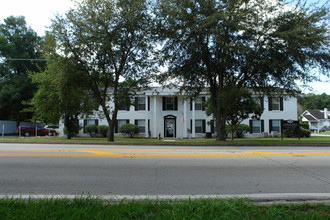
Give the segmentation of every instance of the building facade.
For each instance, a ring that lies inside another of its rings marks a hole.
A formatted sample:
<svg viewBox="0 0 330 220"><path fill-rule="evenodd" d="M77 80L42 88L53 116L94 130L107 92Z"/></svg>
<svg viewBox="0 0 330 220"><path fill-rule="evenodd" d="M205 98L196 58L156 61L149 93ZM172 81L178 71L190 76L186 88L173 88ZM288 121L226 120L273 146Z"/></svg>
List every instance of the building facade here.
<svg viewBox="0 0 330 220"><path fill-rule="evenodd" d="M302 120L302 121L307 122L308 122L309 126L309 130L316 132L324 131L325 130L324 127L329 127L330 125L330 110L329 112L327 108L324 108L324 110L308 110L304 111L302 115L301 114Z"/></svg>
<svg viewBox="0 0 330 220"><path fill-rule="evenodd" d="M134 99L134 105L119 110L115 130L115 136L123 136L119 132L119 127L126 123L135 124L139 126L139 136L149 138L198 138L214 136L216 124L214 118L206 115L204 103L209 97L208 92L203 92L197 97L193 99L188 99L182 95L178 95L174 90L157 87L139 93ZM259 119L245 119L242 123L250 126L250 133L246 133L246 137L265 137L269 135L277 135L280 131L280 120L297 120L297 100L292 97L273 96L273 97L256 97L264 108L264 112ZM88 124L107 125L106 119L102 119L97 116L100 115L96 113L86 118L81 118L79 122L80 126L83 127ZM81 128L79 135L82 136L87 135ZM63 122L61 125L63 131Z"/></svg>

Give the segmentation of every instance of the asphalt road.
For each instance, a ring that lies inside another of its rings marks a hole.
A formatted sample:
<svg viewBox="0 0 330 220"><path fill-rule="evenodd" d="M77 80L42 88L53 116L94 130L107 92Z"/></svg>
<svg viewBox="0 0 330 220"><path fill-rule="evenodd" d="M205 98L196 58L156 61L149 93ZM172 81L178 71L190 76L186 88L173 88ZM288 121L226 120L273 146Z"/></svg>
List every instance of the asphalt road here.
<svg viewBox="0 0 330 220"><path fill-rule="evenodd" d="M24 144L0 144L0 195L78 195L85 194L108 195L203 195L242 194L313 193L330 193L330 148L324 147L209 147L134 146L42 145Z"/></svg>

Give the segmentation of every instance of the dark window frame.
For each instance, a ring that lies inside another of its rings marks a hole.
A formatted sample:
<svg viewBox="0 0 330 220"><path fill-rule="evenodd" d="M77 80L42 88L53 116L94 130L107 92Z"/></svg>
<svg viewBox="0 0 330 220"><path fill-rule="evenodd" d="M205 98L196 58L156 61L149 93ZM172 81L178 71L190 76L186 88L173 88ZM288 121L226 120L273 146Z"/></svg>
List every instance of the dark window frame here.
<svg viewBox="0 0 330 220"><path fill-rule="evenodd" d="M168 96L166 97L162 97L162 110L165 111L177 111L178 109L178 97L172 97Z"/></svg>
<svg viewBox="0 0 330 220"><path fill-rule="evenodd" d="M135 97L135 111L145 111L146 109L146 97Z"/></svg>

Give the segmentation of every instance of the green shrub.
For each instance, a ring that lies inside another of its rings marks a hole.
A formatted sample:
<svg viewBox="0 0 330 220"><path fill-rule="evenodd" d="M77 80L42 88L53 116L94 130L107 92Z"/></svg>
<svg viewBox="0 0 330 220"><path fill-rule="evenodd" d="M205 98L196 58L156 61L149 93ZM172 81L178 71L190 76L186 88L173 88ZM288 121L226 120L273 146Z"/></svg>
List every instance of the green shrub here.
<svg viewBox="0 0 330 220"><path fill-rule="evenodd" d="M86 125L85 128L85 132L88 133L92 138L97 132L97 125L93 124L94 125Z"/></svg>
<svg viewBox="0 0 330 220"><path fill-rule="evenodd" d="M249 132L249 130L250 130L248 125L243 124L239 124L239 125L235 127L231 125L228 125L227 123L225 130L226 128L226 135L231 134L231 132L234 132L235 133L237 138L241 138L243 137L245 133Z"/></svg>
<svg viewBox="0 0 330 220"><path fill-rule="evenodd" d="M107 137L108 130L108 126L104 125L99 125L101 126L97 126L97 130L100 135L102 135L102 137Z"/></svg>
<svg viewBox="0 0 330 220"><path fill-rule="evenodd" d="M133 138L135 134L138 134L139 132L139 127L137 125L131 124L125 124L119 127L119 132L124 134L131 138Z"/></svg>
<svg viewBox="0 0 330 220"><path fill-rule="evenodd" d="M309 126L308 122L300 122L300 127L304 129L309 129Z"/></svg>
<svg viewBox="0 0 330 220"><path fill-rule="evenodd" d="M78 133L79 135L79 130L83 127L79 126L79 122L78 120L74 122L73 125L73 131L72 131L73 133L71 134L72 136L73 137L77 135ZM66 128L65 126L63 130L65 135L69 134L68 133L67 130L67 126Z"/></svg>
<svg viewBox="0 0 330 220"><path fill-rule="evenodd" d="M236 131L237 138L241 138L243 137L245 133L249 132L250 129L248 125L244 124L242 124L238 125L238 126L235 131Z"/></svg>
<svg viewBox="0 0 330 220"><path fill-rule="evenodd" d="M300 130L301 134L300 132L301 135L299 136L309 138L311 135L311 131L310 130L301 128Z"/></svg>
<svg viewBox="0 0 330 220"><path fill-rule="evenodd" d="M290 137L298 138L299 136L301 137L305 137L307 138L311 136L311 132L307 129L301 128L299 128L299 134L301 135L298 135L298 129L290 130L292 129L284 129L283 134L284 137L292 138Z"/></svg>

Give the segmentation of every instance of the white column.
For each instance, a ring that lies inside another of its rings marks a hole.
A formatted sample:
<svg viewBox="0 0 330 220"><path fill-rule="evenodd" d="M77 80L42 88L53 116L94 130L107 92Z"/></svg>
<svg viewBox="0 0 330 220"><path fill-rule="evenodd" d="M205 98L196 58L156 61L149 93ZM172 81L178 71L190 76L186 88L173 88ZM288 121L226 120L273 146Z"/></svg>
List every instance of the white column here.
<svg viewBox="0 0 330 220"><path fill-rule="evenodd" d="M182 123L183 123L183 138L188 138L187 131L187 102L188 101L184 100L183 111L183 116L182 116L184 120Z"/></svg>
<svg viewBox="0 0 330 220"><path fill-rule="evenodd" d="M149 117L148 104L149 106L148 100L148 96L146 96L145 99L145 137L148 138L149 136L149 128L150 130L148 122Z"/></svg>
<svg viewBox="0 0 330 220"><path fill-rule="evenodd" d="M154 97L153 101L154 99L153 112L153 130L152 135L154 138L158 138L157 127L157 96L154 96Z"/></svg>
<svg viewBox="0 0 330 220"><path fill-rule="evenodd" d="M192 138L196 138L195 127L195 102L196 101L192 100Z"/></svg>

